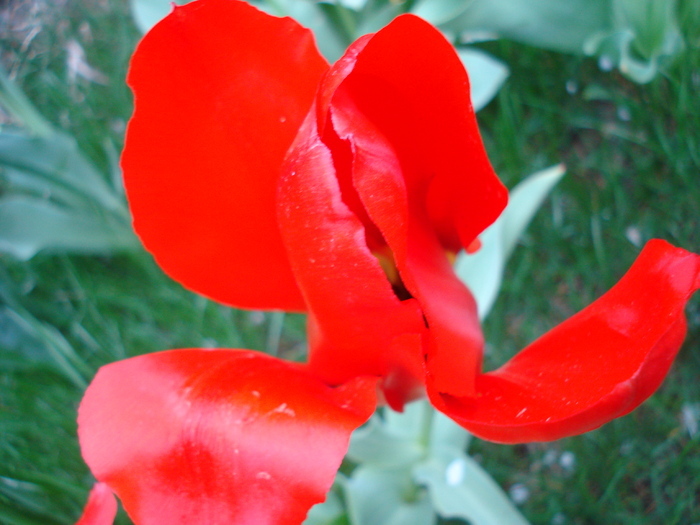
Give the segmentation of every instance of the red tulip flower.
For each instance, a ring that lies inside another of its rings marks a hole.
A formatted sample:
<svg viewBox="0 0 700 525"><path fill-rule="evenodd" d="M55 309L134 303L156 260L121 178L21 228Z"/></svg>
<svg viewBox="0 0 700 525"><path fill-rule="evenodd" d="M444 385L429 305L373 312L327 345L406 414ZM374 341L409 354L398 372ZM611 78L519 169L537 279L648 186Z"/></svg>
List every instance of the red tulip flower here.
<svg viewBox="0 0 700 525"><path fill-rule="evenodd" d="M79 410L79 434L83 455L101 485L91 499L93 516L103 500L115 514L106 486L117 495L136 524L301 524L310 506L323 500L346 451L350 433L368 419L379 401L399 410L406 402L427 394L434 406L478 437L503 443L552 440L591 430L634 409L661 384L685 336L684 304L700 286L700 257L661 241L651 241L622 280L601 298L530 345L498 370L482 373L483 340L474 299L452 270L453 255L472 244L505 207L508 196L486 157L470 101L468 76L452 46L434 27L412 15L400 16L379 32L359 38L333 66L318 53L311 33L289 18L272 17L238 0L200 0L175 10L147 34L134 54L128 80L135 93L135 112L128 128L122 164L136 232L164 270L183 285L217 301L242 308L307 312L309 321L309 363L300 365L248 350L174 350L137 357L102 367L87 392ZM83 524L108 523L110 517L83 518Z"/></svg>

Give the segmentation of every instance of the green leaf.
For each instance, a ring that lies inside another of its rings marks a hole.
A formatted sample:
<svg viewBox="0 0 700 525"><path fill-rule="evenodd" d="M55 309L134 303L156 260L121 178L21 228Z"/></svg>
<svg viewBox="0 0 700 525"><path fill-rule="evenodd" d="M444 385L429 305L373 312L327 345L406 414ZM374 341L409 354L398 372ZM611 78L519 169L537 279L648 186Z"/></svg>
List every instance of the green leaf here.
<svg viewBox="0 0 700 525"><path fill-rule="evenodd" d="M273 15L280 16L289 16L295 19L300 24L313 32L319 49L326 59L332 63L343 55L348 45L355 39L355 21L351 10L343 6L306 0L262 0L257 6Z"/></svg>
<svg viewBox="0 0 700 525"><path fill-rule="evenodd" d="M487 472L475 461L470 457L458 450L444 449L439 456L433 456L427 461L415 467L413 473L416 481L425 485L428 489L433 506L439 515L445 518L460 518L469 520L472 525L528 525L527 521L515 507L504 492Z"/></svg>
<svg viewBox="0 0 700 525"><path fill-rule="evenodd" d="M653 0L613 0L611 5L613 26L592 34L584 43L583 49L586 54L592 55L596 54L608 60L613 65L617 65L621 72L636 82L645 83L653 79L663 61L668 59L682 50L683 43L676 11L676 2L672 0L663 1Z"/></svg>
<svg viewBox="0 0 700 525"><path fill-rule="evenodd" d="M375 414L368 423L353 433L347 455L349 459L358 463L365 463L385 467L395 467L411 465L425 456L425 447L420 441L420 432L422 421L414 417L423 411L423 405L419 402L407 405L406 411L402 414L387 410L385 419Z"/></svg>
<svg viewBox="0 0 700 525"><path fill-rule="evenodd" d="M364 8L358 15L358 24L356 33L356 37L366 34L376 32L385 26L397 16L404 12L404 4L397 2L390 2L386 3L378 1L376 2L368 1Z"/></svg>
<svg viewBox="0 0 700 525"><path fill-rule="evenodd" d="M138 28L144 33L151 29L154 25L171 12L173 3L180 5L187 3L187 0L181 0L173 2L173 0L132 0L130 1L132 15Z"/></svg>
<svg viewBox="0 0 700 525"><path fill-rule="evenodd" d="M584 42L588 37L598 31L605 30L611 26L609 0L472 0L467 2L466 9L457 17L442 25L442 29L458 34L473 32L484 32L495 33L501 37L516 40L540 47L544 47L569 52L580 53Z"/></svg>
<svg viewBox="0 0 700 525"><path fill-rule="evenodd" d="M409 469L385 469L372 466L361 466L353 471L352 477L343 483L351 525L431 525L436 523L436 517L426 492L414 484Z"/></svg>
<svg viewBox="0 0 700 525"><path fill-rule="evenodd" d="M77 354L70 344L56 328L38 320L17 304L12 308L6 306L0 307L0 326L2 333L0 340L3 357L0 363L12 360L17 364L23 363L25 367L39 364L53 366L54 370L62 374L80 390L84 389L87 385L86 376L93 372ZM10 353L14 354L14 360Z"/></svg>
<svg viewBox="0 0 700 525"><path fill-rule="evenodd" d="M126 208L123 199L109 186L100 172L83 156L73 138L61 133L54 133L45 137L34 137L20 134L0 133L0 165L32 176L35 181L42 181L44 185L41 195L51 197L59 191L70 192L88 202L97 202L104 208L126 216Z"/></svg>
<svg viewBox="0 0 700 525"><path fill-rule="evenodd" d="M117 250L137 248L139 244L131 230L129 215L122 194L107 183L106 178L84 157L73 138L56 131L50 135L38 137L0 132L0 166L6 187L5 192L0 199L0 250L25 261L41 250L64 250L88 253L105 253Z"/></svg>
<svg viewBox="0 0 700 525"><path fill-rule="evenodd" d="M469 1L463 0L417 0L411 9L412 13L426 20L434 25L438 25L446 23L452 20L464 12L469 7Z"/></svg>
<svg viewBox="0 0 700 525"><path fill-rule="evenodd" d="M444 449L450 449L466 451L472 435L447 416L432 408L433 411L430 438L430 443L429 454L435 454Z"/></svg>
<svg viewBox="0 0 700 525"><path fill-rule="evenodd" d="M531 175L511 191L509 204L502 214L480 237L482 247L476 254L468 255L462 251L455 262L455 271L460 278L469 288L476 300L480 319L485 318L493 305L499 291L506 262L518 240L547 195L565 173L564 165L557 165Z"/></svg>
<svg viewBox="0 0 700 525"><path fill-rule="evenodd" d="M387 431L394 435L415 441L420 441L422 434L422 429L426 420L432 416L433 407L424 399L405 404L403 412L386 409L384 413L385 424Z"/></svg>
<svg viewBox="0 0 700 525"><path fill-rule="evenodd" d="M465 450L470 440L470 434L445 415L435 410L426 399L407 404L402 414L386 408L383 417L377 414L365 425L353 433L347 457L356 463L392 468L409 466L423 459L433 451L448 447Z"/></svg>
<svg viewBox="0 0 700 525"><path fill-rule="evenodd" d="M328 494L326 500L322 503L315 505L311 508L303 525L337 525L342 519L345 512L343 508L342 503L338 495L335 491L331 490Z"/></svg>
<svg viewBox="0 0 700 525"><path fill-rule="evenodd" d="M100 216L99 209L91 213L85 210L65 208L51 202L21 195L11 195L0 200L0 251L9 253L21 260L28 260L41 250L56 251L64 250L87 253L106 253L120 249L132 249L138 246L138 241L131 231L124 223L111 221L109 216Z"/></svg>
<svg viewBox="0 0 700 525"><path fill-rule="evenodd" d="M454 268L457 275L467 286L477 302L479 318L483 320L488 314L497 296L500 289L503 271L505 264L505 255L503 251L502 232L502 224L497 221L480 236L481 248L476 254L468 255L462 251L458 256Z"/></svg>
<svg viewBox="0 0 700 525"><path fill-rule="evenodd" d="M0 65L0 105L6 109L12 115L29 129L32 134L39 136L47 136L54 132L50 123L44 119L21 90L8 78L4 68Z"/></svg>
<svg viewBox="0 0 700 525"><path fill-rule="evenodd" d="M615 24L618 28L629 28L634 36L634 50L638 56L649 59L662 54L672 54L680 50L681 40L680 32L676 16L677 4L676 0L613 0L613 9Z"/></svg>
<svg viewBox="0 0 700 525"><path fill-rule="evenodd" d="M489 103L495 96L508 76L509 70L505 64L486 53L476 49L469 48L467 49L459 49L458 54L469 74L470 82L470 92L473 106L475 111L479 111Z"/></svg>
<svg viewBox="0 0 700 525"><path fill-rule="evenodd" d="M502 215L503 227L503 242L505 255L507 260L516 245L518 240L545 199L554 187L561 179L566 172L564 165L560 164L535 173L517 185L511 192L508 206Z"/></svg>
<svg viewBox="0 0 700 525"><path fill-rule="evenodd" d="M36 335L26 325L16 312L3 305L0 309L0 349L0 364L3 370L28 367L44 363L46 359L46 351L43 344Z"/></svg>

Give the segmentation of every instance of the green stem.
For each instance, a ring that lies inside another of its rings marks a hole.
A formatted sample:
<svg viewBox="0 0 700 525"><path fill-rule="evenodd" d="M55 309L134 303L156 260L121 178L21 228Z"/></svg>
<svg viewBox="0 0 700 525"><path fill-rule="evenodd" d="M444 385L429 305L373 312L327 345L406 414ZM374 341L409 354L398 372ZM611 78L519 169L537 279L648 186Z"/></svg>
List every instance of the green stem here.
<svg viewBox="0 0 700 525"><path fill-rule="evenodd" d="M427 457L431 443L432 427L434 416L434 410L428 402L422 400L423 408L423 416L421 420L421 425L419 437L419 441L424 450L424 455Z"/></svg>

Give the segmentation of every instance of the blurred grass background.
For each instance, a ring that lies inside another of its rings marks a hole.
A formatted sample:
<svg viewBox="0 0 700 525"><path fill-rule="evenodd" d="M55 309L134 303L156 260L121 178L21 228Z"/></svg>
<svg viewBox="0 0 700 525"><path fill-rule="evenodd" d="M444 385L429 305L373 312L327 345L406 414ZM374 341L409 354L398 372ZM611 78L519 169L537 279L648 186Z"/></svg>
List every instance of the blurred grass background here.
<svg viewBox="0 0 700 525"><path fill-rule="evenodd" d="M610 287L627 268L646 239L658 237L699 253L700 247L700 19L687 16L681 22L687 46L665 73L644 86L632 83L617 72L602 71L594 59L556 53L502 40L479 45L509 65L512 73L495 100L478 117L495 168L509 187L536 170L563 161L569 172L538 215L510 261L500 298L486 323L489 368L495 366ZM211 346L276 349L293 358L304 353L304 319L300 316L285 316L279 341L280 315L227 309L187 292L164 276L146 253L138 252L107 257L41 254L25 263L0 255L0 524L71 524L79 514L92 480L80 457L75 434L75 411L84 386L98 367L115 359L169 348ZM507 447L477 441L471 451L512 495L532 524L700 524L700 301L696 298L688 307L689 336L664 386L642 408L591 433L553 443ZM131 111L131 95L124 82L128 59L139 36L125 0L5 0L0 2L0 58L7 72L52 124L74 136L85 155L106 173L122 145L124 128ZM2 126L18 124L2 113Z"/></svg>

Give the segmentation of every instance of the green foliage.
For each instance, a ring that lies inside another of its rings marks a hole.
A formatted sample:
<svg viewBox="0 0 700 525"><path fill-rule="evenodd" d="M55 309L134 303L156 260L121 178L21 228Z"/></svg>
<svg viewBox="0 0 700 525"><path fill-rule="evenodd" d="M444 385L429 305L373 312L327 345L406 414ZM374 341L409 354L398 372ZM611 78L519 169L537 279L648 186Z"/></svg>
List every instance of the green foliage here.
<svg viewBox="0 0 700 525"><path fill-rule="evenodd" d="M13 117L26 126L26 131L17 130L7 131L0 129L0 246L0 251L26 261L41 250L98 253L137 248L138 242L131 230L129 217L121 190L119 170L114 166L110 177L116 186L110 186L106 179L80 151L72 136L55 130L30 103L18 87L9 80L0 66L0 102Z"/></svg>
<svg viewBox="0 0 700 525"><path fill-rule="evenodd" d="M677 54L683 45L677 19L676 1L670 0L664 1L652 0L613 0L612 5L612 28L602 29L587 39L582 48L588 54L601 56L601 60L618 66L622 72L630 78L641 83L649 82L657 73L662 63Z"/></svg>
<svg viewBox="0 0 700 525"><path fill-rule="evenodd" d="M403 414L387 410L381 416L375 415L367 425L354 433L347 458L360 465L346 478L342 477L340 483L346 498L351 525L380 525L388 523L403 525L437 523L437 517L467 519L474 525L528 525L501 489L481 466L465 453L470 437L466 431L445 416L435 411L427 401L419 401L406 406Z"/></svg>
<svg viewBox="0 0 700 525"><path fill-rule="evenodd" d="M437 520L426 491L415 486L409 468L384 469L369 465L363 465L354 471L352 477L343 484L349 521L353 525L408 525L417 524L434 525Z"/></svg>
<svg viewBox="0 0 700 525"><path fill-rule="evenodd" d="M508 38L536 46L572 53L582 53L599 56L602 68L611 69L617 66L624 75L637 82L646 83L656 76L669 61L678 55L683 46L678 20L692 8L679 9L676 0L572 0L565 2L554 0L479 0L467 1L445 0L424 0L417 5L418 12L443 28L468 40L484 33L491 34L493 38Z"/></svg>
<svg viewBox="0 0 700 525"><path fill-rule="evenodd" d="M475 111L479 111L489 103L496 95L508 75L508 69L506 65L480 50L472 48L463 48L458 51L461 59L469 74L470 80L470 91L472 101Z"/></svg>

